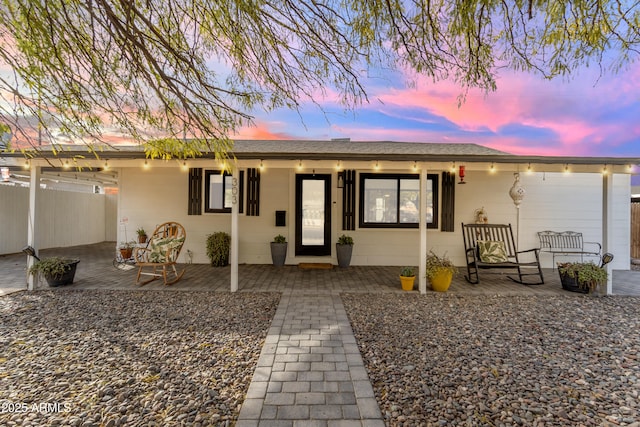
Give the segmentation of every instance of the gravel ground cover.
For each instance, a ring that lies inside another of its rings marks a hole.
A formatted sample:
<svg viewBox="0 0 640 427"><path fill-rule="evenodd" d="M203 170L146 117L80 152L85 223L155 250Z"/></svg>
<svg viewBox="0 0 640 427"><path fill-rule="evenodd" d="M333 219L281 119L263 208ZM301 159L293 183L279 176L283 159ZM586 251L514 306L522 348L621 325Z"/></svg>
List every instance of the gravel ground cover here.
<svg viewBox="0 0 640 427"><path fill-rule="evenodd" d="M348 294L342 297L386 423L390 426L595 426L640 425L640 299L631 297L598 297L571 295L566 297L528 297L419 295L413 294L366 295Z"/></svg>
<svg viewBox="0 0 640 427"><path fill-rule="evenodd" d="M5 426L113 426L232 425L237 416L250 382L269 326L279 300L278 293L229 294L225 293L113 291L76 291L57 290L31 293L21 293L0 298L0 425Z"/></svg>

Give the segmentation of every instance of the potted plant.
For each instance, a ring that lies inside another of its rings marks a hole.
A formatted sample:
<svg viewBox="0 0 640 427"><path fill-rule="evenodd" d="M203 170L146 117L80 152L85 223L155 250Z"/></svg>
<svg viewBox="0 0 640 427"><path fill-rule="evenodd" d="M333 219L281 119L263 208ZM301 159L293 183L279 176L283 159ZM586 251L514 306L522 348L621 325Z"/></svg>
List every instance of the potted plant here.
<svg viewBox="0 0 640 427"><path fill-rule="evenodd" d="M606 269L591 262L567 262L563 263L557 263L559 273L563 289L574 292L586 293L592 293L601 285L606 283L608 277Z"/></svg>
<svg viewBox="0 0 640 427"><path fill-rule="evenodd" d="M29 272L31 274L44 277L50 287L55 287L73 283L77 265L81 261L77 259L71 259L59 257L49 257L47 258L39 259L30 267Z"/></svg>
<svg viewBox="0 0 640 427"><path fill-rule="evenodd" d="M401 269L400 274L400 279L402 290L409 291L413 290L415 281L415 273L413 267L406 266Z"/></svg>
<svg viewBox="0 0 640 427"><path fill-rule="evenodd" d="M123 260L126 260L132 257L133 248L134 248L136 243L134 241L130 241L128 242L122 242L118 245L118 249Z"/></svg>
<svg viewBox="0 0 640 427"><path fill-rule="evenodd" d="M211 265L215 267L224 266L228 265L229 261L229 254L231 242L231 238L229 234L224 232L217 232L207 236L206 247L206 251L207 255L211 261Z"/></svg>
<svg viewBox="0 0 640 427"><path fill-rule="evenodd" d="M338 239L336 246L336 253L339 266L344 268L349 267L352 255L352 252L354 243L353 238L343 233Z"/></svg>
<svg viewBox="0 0 640 427"><path fill-rule="evenodd" d="M451 260L444 254L443 256L439 256L432 251L430 251L426 261L426 276L430 282L433 290L439 292L446 292L450 285L453 277L457 270Z"/></svg>
<svg viewBox="0 0 640 427"><path fill-rule="evenodd" d="M143 230L145 229L141 227L137 229L136 232L138 236L138 243L146 243L147 239L147 235L145 230Z"/></svg>
<svg viewBox="0 0 640 427"><path fill-rule="evenodd" d="M271 254L273 265L277 267L280 267L284 265L286 257L288 244L287 244L285 236L280 234L275 236L272 242L270 242Z"/></svg>

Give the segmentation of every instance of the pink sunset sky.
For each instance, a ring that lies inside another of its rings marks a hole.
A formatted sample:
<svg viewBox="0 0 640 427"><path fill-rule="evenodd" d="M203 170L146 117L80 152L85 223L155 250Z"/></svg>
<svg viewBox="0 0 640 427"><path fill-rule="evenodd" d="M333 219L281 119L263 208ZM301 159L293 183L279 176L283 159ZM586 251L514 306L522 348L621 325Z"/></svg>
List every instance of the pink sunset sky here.
<svg viewBox="0 0 640 427"><path fill-rule="evenodd" d="M560 78L549 81L538 75L512 72L503 70L497 81L498 90L487 94L478 90L470 90L464 103L457 106L461 88L452 82L434 82L425 78L414 78L412 84L406 84L402 75L367 80L369 101L354 111L346 111L334 101L337 97L329 93L319 100L324 112L310 103L304 104L300 113L282 109L268 114L255 112L255 126L242 128L235 138L240 139L316 139L349 138L353 140L383 140L425 142L475 143L514 154L525 155L640 157L640 65L636 63L615 74L607 73L601 75L596 67L582 69L570 79Z"/></svg>

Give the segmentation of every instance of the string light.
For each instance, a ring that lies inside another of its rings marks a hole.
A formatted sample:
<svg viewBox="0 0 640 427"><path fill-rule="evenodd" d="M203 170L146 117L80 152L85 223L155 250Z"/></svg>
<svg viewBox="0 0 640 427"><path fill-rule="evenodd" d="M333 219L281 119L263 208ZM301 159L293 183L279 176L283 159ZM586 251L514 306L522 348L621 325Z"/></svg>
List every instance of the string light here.
<svg viewBox="0 0 640 427"><path fill-rule="evenodd" d="M66 160L64 164L63 163L63 168L65 169L69 169L70 167L69 160Z"/></svg>
<svg viewBox="0 0 640 427"><path fill-rule="evenodd" d="M144 169L148 169L150 166L147 159L145 159L143 167Z"/></svg>
<svg viewBox="0 0 640 427"><path fill-rule="evenodd" d="M529 163L527 169L527 173L530 174L533 172L531 165L531 163Z"/></svg>
<svg viewBox="0 0 640 427"><path fill-rule="evenodd" d="M493 162L492 161L490 169L490 173L494 173L495 171L495 166Z"/></svg>
<svg viewBox="0 0 640 427"><path fill-rule="evenodd" d="M299 160L298 167L298 168L300 171L303 167L302 162L303 161Z"/></svg>
<svg viewBox="0 0 640 427"><path fill-rule="evenodd" d="M105 160L104 168L105 172L107 170L109 170L108 160Z"/></svg>
<svg viewBox="0 0 640 427"><path fill-rule="evenodd" d="M603 175L607 175L608 173L607 165L605 164L603 168L602 173Z"/></svg>
<svg viewBox="0 0 640 427"><path fill-rule="evenodd" d="M570 172L569 166L570 165L566 164L565 165L564 173L567 174L571 173Z"/></svg>
<svg viewBox="0 0 640 427"><path fill-rule="evenodd" d="M413 168L414 172L415 171L418 169L417 162L418 161L414 161Z"/></svg>
<svg viewBox="0 0 640 427"><path fill-rule="evenodd" d="M261 171L262 169L263 171L264 167L263 161L261 158L260 163L259 167Z"/></svg>
<svg viewBox="0 0 640 427"><path fill-rule="evenodd" d="M454 173L456 172L456 165L454 160L452 163L451 170L451 172Z"/></svg>
<svg viewBox="0 0 640 427"><path fill-rule="evenodd" d="M29 160L25 160L25 162L23 168L27 170L30 169L30 162Z"/></svg>
<svg viewBox="0 0 640 427"><path fill-rule="evenodd" d="M379 168L379 163L377 159L376 162L375 166L374 166L377 171Z"/></svg>
<svg viewBox="0 0 640 427"><path fill-rule="evenodd" d="M336 166L336 170L339 171L340 171L342 167L341 164L341 162L342 161L338 160Z"/></svg>

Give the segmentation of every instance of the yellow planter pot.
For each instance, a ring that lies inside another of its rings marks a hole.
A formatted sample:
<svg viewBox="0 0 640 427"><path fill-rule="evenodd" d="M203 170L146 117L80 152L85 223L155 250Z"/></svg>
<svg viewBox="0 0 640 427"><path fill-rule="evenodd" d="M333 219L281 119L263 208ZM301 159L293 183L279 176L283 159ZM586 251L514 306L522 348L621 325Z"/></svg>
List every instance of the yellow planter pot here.
<svg viewBox="0 0 640 427"><path fill-rule="evenodd" d="M433 290L439 292L446 292L448 289L451 283L453 275L451 271L443 271L429 279Z"/></svg>
<svg viewBox="0 0 640 427"><path fill-rule="evenodd" d="M401 285L403 290L408 291L410 291L414 289L415 276L408 277L406 276L400 276Z"/></svg>

